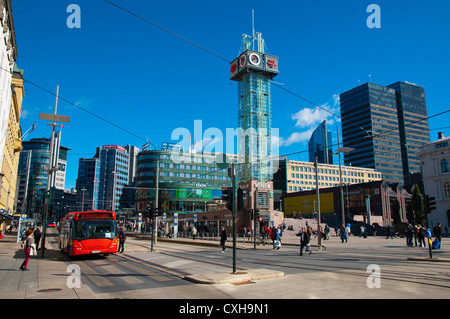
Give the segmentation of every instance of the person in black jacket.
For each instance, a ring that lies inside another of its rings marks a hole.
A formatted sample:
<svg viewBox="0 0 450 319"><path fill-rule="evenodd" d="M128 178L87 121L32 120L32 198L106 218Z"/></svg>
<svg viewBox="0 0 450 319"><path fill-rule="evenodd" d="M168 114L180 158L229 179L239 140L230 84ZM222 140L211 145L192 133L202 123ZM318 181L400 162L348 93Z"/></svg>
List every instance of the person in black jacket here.
<svg viewBox="0 0 450 319"><path fill-rule="evenodd" d="M227 233L226 229L222 226L221 228L220 239L220 243L222 247L222 252L225 252L226 250Z"/></svg>
<svg viewBox="0 0 450 319"><path fill-rule="evenodd" d="M300 236L300 254L298 255L302 256L303 254L303 250L310 242L310 237L309 233L308 233L306 228L303 228L301 233ZM309 254L311 255L312 252L310 248Z"/></svg>
<svg viewBox="0 0 450 319"><path fill-rule="evenodd" d="M436 241L438 241L440 245L441 243L441 238L442 234L440 221L439 223L438 221L437 226L434 227L433 231L435 238L436 236Z"/></svg>
<svg viewBox="0 0 450 319"><path fill-rule="evenodd" d="M36 227L36 229L33 234L34 240L34 242L36 246L36 250L40 249L39 248L39 245L41 237L41 232L39 227Z"/></svg>
<svg viewBox="0 0 450 319"><path fill-rule="evenodd" d="M119 244L118 251L119 253L123 253L124 249L124 245L126 240L126 236L123 230L123 228L120 228L118 239L119 239Z"/></svg>

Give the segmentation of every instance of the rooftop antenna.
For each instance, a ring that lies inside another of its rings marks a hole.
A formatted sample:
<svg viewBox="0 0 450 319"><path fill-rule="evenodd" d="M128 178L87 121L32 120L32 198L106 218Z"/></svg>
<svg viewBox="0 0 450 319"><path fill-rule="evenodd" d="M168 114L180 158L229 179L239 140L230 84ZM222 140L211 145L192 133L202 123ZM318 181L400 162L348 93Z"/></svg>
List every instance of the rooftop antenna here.
<svg viewBox="0 0 450 319"><path fill-rule="evenodd" d="M255 34L254 21L254 9L252 9L252 37L255 38Z"/></svg>

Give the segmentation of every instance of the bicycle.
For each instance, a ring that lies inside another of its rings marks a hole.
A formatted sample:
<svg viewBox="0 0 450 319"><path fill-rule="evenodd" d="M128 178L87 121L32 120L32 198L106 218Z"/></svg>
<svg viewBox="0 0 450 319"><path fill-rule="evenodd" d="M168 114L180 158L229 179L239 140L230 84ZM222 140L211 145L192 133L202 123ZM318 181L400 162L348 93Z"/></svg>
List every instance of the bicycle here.
<svg viewBox="0 0 450 319"><path fill-rule="evenodd" d="M268 244L268 240L267 236L263 235L261 235L257 238L256 243L258 245L262 245L264 246Z"/></svg>

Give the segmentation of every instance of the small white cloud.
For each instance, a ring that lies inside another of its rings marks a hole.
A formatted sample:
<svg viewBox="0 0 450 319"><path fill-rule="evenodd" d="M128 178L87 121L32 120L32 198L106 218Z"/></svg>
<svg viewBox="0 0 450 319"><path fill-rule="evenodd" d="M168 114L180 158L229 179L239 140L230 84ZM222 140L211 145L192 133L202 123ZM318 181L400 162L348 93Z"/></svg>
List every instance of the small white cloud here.
<svg viewBox="0 0 450 319"><path fill-rule="evenodd" d="M293 133L285 140L281 138L281 141L280 145L283 146L289 146L296 143L306 143L311 137L312 133L315 129L315 127L303 132L295 132Z"/></svg>
<svg viewBox="0 0 450 319"><path fill-rule="evenodd" d="M27 117L30 113L30 112L26 110L22 110L21 113L20 118L24 119L28 118Z"/></svg>
<svg viewBox="0 0 450 319"><path fill-rule="evenodd" d="M335 121L339 122L341 120L335 116L339 114L340 102L338 94L333 94L332 98L328 102L314 108L304 108L291 116L291 117L295 122L295 127L299 129L306 129L306 131L292 133L286 140L280 137L278 142L280 146L288 146L297 143L305 143L309 141L313 132L319 124L326 120L328 125L333 125Z"/></svg>

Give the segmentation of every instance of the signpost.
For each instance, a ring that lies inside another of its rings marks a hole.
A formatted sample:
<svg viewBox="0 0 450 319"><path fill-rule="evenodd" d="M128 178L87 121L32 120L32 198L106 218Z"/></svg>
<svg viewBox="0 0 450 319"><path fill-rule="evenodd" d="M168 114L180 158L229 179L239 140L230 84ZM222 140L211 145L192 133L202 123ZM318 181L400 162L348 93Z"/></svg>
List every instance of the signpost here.
<svg viewBox="0 0 450 319"><path fill-rule="evenodd" d="M67 123L71 118L67 116L57 115L57 107L59 88L58 84L56 91L55 99L54 114L40 113L40 119L45 120L52 121L52 124L47 124L52 126L52 132L49 150L49 160L48 173L46 197L46 204L44 208L43 225L42 248L42 253L41 257L44 258L45 245L46 233L48 212L49 208L51 184L53 177L54 172L58 169L58 158L55 159L53 155L54 140L55 126L61 126L55 123L58 122L63 122Z"/></svg>
<svg viewBox="0 0 450 319"><path fill-rule="evenodd" d="M232 209L233 234L233 273L236 273L236 215L237 195L236 184L235 167L235 163L230 163L228 156L223 153L216 156L216 165L221 169L228 169L228 175L232 181L232 196L233 200Z"/></svg>

